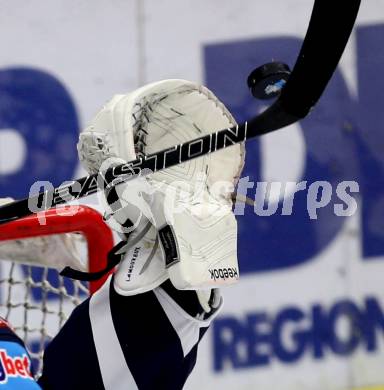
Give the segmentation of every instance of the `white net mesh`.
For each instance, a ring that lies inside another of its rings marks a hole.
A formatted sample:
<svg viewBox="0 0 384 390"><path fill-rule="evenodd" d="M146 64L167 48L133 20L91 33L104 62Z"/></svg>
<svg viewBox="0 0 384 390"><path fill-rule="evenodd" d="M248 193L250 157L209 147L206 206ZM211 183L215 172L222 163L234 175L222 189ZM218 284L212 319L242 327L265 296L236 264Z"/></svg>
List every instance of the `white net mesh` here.
<svg viewBox="0 0 384 390"><path fill-rule="evenodd" d="M61 277L56 269L43 266L39 267L1 260L0 265L0 316L7 320L21 339L26 343L33 361L34 370L37 375L41 373L44 348L64 324L73 309L89 295L89 290L85 283L80 282ZM18 238L31 237L38 237L49 230L50 234L68 232L82 232L87 242L89 269L93 271L103 268L106 260L106 255L113 245L113 238L110 230L103 222L101 216L94 210L83 206L78 214L68 217L53 215L48 220L48 225L44 228L33 222L28 224L17 221L22 229ZM18 236L17 227L0 225L0 241L13 237ZM100 285L101 281L90 286L93 291Z"/></svg>
<svg viewBox="0 0 384 390"><path fill-rule="evenodd" d="M1 292L0 316L9 321L15 331L24 341L29 348L35 371L40 373L44 347L60 329L74 308L89 295L88 289L83 283L64 280L55 270L44 267L23 266L14 262L2 261L1 265L0 294Z"/></svg>

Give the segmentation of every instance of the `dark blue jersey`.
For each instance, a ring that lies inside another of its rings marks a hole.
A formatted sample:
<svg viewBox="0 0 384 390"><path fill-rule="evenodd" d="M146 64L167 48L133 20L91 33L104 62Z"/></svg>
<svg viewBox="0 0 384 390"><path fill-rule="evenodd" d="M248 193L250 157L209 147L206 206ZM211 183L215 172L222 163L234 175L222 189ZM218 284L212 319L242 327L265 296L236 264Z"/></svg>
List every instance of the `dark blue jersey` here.
<svg viewBox="0 0 384 390"><path fill-rule="evenodd" d="M123 296L116 293L110 278L99 291L76 308L62 329L47 347L44 356L43 374L39 382L43 389L52 390L82 390L86 389L99 390L163 389L170 390L182 389L195 364L198 344L217 311L204 319L194 291L178 291L168 281L152 291L134 296Z"/></svg>

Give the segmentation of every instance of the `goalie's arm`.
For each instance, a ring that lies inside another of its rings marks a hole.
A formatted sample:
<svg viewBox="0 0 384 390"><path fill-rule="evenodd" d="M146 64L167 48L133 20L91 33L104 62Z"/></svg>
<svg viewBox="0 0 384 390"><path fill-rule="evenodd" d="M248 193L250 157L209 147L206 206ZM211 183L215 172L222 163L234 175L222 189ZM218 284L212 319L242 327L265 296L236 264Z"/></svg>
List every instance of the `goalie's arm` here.
<svg viewBox="0 0 384 390"><path fill-rule="evenodd" d="M346 0L335 6L335 2L331 0L316 0L314 6L306 36L298 58L291 75L278 100L260 115L232 129L225 129L171 148L110 169L105 174L108 183L117 178L126 181L136 177L131 173L132 167L135 173L141 172L145 167L155 171L168 168L175 165L227 147L253 137L259 136L281 128L291 124L306 116L322 94L338 63L353 27L360 4L360 0ZM0 224L29 215L37 211L30 205L40 205L39 210L45 210L53 206L86 196L98 191L97 175L93 175L78 180L76 186L68 187L59 187L51 191L46 191L34 197L17 201L7 206L0 208Z"/></svg>

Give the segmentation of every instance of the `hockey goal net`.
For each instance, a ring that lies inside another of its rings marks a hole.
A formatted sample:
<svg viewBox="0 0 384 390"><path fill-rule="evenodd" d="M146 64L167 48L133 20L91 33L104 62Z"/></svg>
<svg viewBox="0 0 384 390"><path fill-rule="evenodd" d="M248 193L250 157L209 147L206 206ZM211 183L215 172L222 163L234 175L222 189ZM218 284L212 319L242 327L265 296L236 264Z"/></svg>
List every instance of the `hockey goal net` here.
<svg viewBox="0 0 384 390"><path fill-rule="evenodd" d="M46 345L63 325L73 309L91 293L95 291L103 282L105 278L89 285L61 277L58 270L45 265L39 266L23 264L18 261L0 260L0 316L8 320L15 331L24 341L29 348L35 371L38 375L41 371L43 352ZM69 237L77 240L86 257L89 271L96 271L105 267L108 251L113 247L113 238L111 230L103 221L101 215L95 210L86 206L76 206L76 211L70 207L60 210L49 210L44 213L44 224L41 224L40 218L36 215L11 222L0 226L0 243L8 244L12 240L23 240L28 245L27 239L52 235L72 234Z"/></svg>

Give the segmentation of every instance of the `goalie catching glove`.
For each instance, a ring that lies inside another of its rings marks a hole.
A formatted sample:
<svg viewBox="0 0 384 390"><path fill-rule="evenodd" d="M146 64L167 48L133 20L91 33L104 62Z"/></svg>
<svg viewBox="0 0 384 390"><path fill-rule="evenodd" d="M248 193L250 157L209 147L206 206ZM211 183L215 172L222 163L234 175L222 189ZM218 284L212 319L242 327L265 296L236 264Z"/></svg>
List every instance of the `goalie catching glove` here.
<svg viewBox="0 0 384 390"><path fill-rule="evenodd" d="M194 159L162 171L118 185L113 184L104 193L103 203L106 208L106 220L116 230L125 235L127 242L120 250L125 252L114 278L114 284L118 293L125 295L135 294L153 289L169 278L177 289L207 289L236 282L239 275L237 256L237 224L232 209L232 194L244 164L244 145L235 145L230 148ZM205 87L183 80L166 80L145 86L127 95L117 95L99 112L90 125L80 136L78 147L80 160L89 173L103 172L112 165L134 160L142 154L149 154L236 124L235 120L222 103Z"/></svg>

